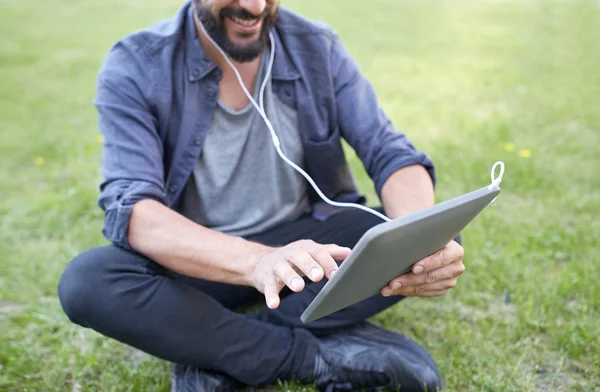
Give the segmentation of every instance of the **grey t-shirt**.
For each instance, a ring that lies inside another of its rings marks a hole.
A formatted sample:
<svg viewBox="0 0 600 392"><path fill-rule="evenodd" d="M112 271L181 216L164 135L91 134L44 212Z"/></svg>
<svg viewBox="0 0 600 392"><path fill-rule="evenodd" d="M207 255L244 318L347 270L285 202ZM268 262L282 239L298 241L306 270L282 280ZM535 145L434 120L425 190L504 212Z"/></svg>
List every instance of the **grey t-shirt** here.
<svg viewBox="0 0 600 392"><path fill-rule="evenodd" d="M203 226L233 235L246 236L265 231L283 222L297 217L310 211L306 180L279 157L273 144L269 130L260 115L250 102L243 110L236 111L219 101L204 143L203 150L185 190L180 213ZM295 110L281 102L271 90L270 80L264 94L265 111L279 138L283 152L292 161L302 167L304 155L297 124L297 114ZM265 50L253 95L258 104L260 88L266 72L269 55Z"/></svg>

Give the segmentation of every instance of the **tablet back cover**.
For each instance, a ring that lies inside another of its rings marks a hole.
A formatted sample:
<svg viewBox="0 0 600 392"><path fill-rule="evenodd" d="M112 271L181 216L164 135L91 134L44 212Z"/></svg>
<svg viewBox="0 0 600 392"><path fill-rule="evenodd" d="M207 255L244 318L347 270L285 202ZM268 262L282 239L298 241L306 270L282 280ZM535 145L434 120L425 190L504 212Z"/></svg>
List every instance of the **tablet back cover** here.
<svg viewBox="0 0 600 392"><path fill-rule="evenodd" d="M327 283L301 316L301 320L305 323L313 321L375 295L393 279L409 271L414 263L440 250L454 238L499 194L500 190L491 190L485 187L401 218L375 226L365 233L354 248L351 254L342 264L335 277Z"/></svg>

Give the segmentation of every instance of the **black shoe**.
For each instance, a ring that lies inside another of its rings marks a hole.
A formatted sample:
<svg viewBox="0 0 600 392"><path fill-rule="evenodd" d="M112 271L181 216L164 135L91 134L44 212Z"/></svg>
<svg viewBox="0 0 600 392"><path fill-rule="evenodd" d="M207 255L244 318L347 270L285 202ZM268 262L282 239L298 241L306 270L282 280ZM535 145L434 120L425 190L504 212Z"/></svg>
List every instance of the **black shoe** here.
<svg viewBox="0 0 600 392"><path fill-rule="evenodd" d="M174 365L171 383L171 392L226 392L245 391L247 387L242 384L227 376L217 373L179 364Z"/></svg>
<svg viewBox="0 0 600 392"><path fill-rule="evenodd" d="M316 372L317 376L317 388L321 391L331 392L336 391L351 391L364 390L373 391L390 389L394 391L409 392L435 392L442 388L441 375L435 363L427 351L415 342L402 335L363 322L350 328L341 330L321 338L320 351L320 356L317 360Z"/></svg>

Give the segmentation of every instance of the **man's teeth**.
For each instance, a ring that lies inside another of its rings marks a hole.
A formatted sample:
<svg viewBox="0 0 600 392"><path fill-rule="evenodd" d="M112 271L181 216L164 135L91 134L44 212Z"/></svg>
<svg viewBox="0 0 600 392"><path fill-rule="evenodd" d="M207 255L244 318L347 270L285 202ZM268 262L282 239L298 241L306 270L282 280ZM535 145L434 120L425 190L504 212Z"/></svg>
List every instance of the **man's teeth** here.
<svg viewBox="0 0 600 392"><path fill-rule="evenodd" d="M258 21L255 19L243 19L235 17L231 18L237 23L246 26L252 26Z"/></svg>

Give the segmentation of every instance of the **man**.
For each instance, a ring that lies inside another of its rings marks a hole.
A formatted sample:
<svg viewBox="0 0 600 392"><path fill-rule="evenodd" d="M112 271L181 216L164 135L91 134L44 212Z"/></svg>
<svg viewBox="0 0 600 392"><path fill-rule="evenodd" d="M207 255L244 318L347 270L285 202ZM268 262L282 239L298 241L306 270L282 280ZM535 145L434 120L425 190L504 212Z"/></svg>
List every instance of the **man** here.
<svg viewBox="0 0 600 392"><path fill-rule="evenodd" d="M406 391L436 390L441 384L440 372L426 350L403 336L368 324L364 320L397 303L404 296L440 296L456 284L456 278L464 271L462 247L454 241L438 253L417 263L412 272L393 280L379 295L304 326L299 317L366 230L382 220L359 209L336 209L322 202L302 177L278 157L266 124L242 91L234 73L209 37L229 55L248 91L259 101L258 91L265 78L270 52L275 51L272 73L264 93L264 107L286 155L310 174L327 197L339 201L364 203L357 192L340 142L343 137L356 151L373 180L387 217L395 218L434 204L433 165L426 155L416 150L403 134L395 131L378 104L373 90L334 32L325 26L311 22L279 6L278 0L196 0L185 4L175 18L124 38L113 47L99 73L96 102L100 130L104 134L103 175L99 204L105 212L104 234L113 245L92 249L76 257L66 268L57 289L63 308L72 321L175 364L172 386L174 391L237 390L249 386L264 386L281 379L316 384L320 390L392 389ZM267 305L260 311L244 313L234 311L263 298Z"/></svg>

